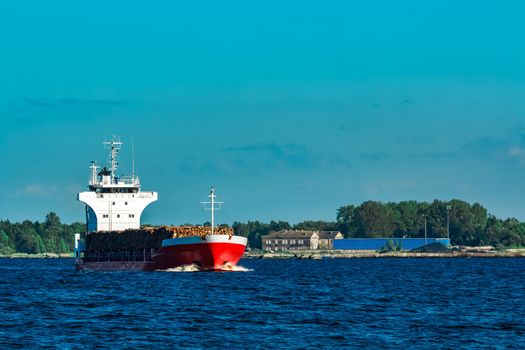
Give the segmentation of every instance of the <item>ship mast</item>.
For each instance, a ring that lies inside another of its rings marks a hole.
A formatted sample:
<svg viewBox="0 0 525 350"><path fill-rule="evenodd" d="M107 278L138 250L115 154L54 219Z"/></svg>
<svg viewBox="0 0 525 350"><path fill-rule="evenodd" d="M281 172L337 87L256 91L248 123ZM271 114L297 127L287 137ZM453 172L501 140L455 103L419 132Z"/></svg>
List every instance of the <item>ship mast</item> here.
<svg viewBox="0 0 525 350"><path fill-rule="evenodd" d="M110 152L111 174L111 178L113 183L114 181L117 176L116 177L116 172L118 165L118 163L117 156L122 144L122 142L118 141L117 140L115 136L114 135L112 141L107 142L103 142L104 145L111 150Z"/></svg>
<svg viewBox="0 0 525 350"><path fill-rule="evenodd" d="M225 202L219 202L215 201L216 198L215 189L216 188L212 187L208 196L211 200L208 202L202 202L200 203L205 205L205 210L210 210L211 212L211 235L215 234L214 233L215 221L214 215L216 210L221 210L221 205ZM209 207L206 206L209 205Z"/></svg>
<svg viewBox="0 0 525 350"><path fill-rule="evenodd" d="M132 179L135 179L135 162L134 145L134 137L132 137Z"/></svg>
<svg viewBox="0 0 525 350"><path fill-rule="evenodd" d="M94 186L97 182L97 178L98 168L100 168L96 165L96 161L91 161L91 165L90 167L91 171L91 175L89 183L90 186Z"/></svg>

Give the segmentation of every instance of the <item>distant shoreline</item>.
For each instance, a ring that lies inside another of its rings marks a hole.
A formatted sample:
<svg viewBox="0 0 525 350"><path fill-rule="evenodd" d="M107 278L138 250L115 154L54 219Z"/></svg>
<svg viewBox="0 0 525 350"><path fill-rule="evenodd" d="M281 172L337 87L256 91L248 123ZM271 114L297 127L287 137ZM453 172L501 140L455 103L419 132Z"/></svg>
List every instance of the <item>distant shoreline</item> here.
<svg viewBox="0 0 525 350"><path fill-rule="evenodd" d="M484 251L478 250L441 252L437 253L417 252L387 252L381 253L377 251L356 251L336 250L314 251L316 250L302 251L264 252L259 251L253 252L248 251L243 255L243 259L250 259L303 260L338 259L380 258L525 258L525 249L509 249L498 251ZM0 258L9 259L65 259L74 258L73 253L40 253L36 254L20 253L0 255Z"/></svg>
<svg viewBox="0 0 525 350"><path fill-rule="evenodd" d="M332 259L373 258L525 258L525 249L509 249L500 251L478 251L474 250L468 251L455 251L434 253L420 252L388 252L382 253L375 251L346 251L342 250L322 251L295 251L273 252L246 252L243 259L285 259L308 260Z"/></svg>
<svg viewBox="0 0 525 350"><path fill-rule="evenodd" d="M73 253L39 253L35 254L23 253L15 253L11 254L0 254L0 258L13 259L50 259L73 258Z"/></svg>

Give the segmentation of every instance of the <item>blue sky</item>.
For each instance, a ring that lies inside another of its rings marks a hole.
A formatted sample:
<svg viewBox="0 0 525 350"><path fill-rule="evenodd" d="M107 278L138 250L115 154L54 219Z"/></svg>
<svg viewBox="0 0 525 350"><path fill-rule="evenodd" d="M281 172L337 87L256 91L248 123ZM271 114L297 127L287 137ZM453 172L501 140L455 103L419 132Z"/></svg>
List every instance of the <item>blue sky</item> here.
<svg viewBox="0 0 525 350"><path fill-rule="evenodd" d="M145 190L158 190L160 200L145 211L143 221L162 224L200 223L207 217L198 204L214 184L226 205L219 217L222 221L334 219L337 207L371 199L384 201L449 199L454 198L480 202L497 216L525 218L525 27L522 20L525 5L518 1L483 2L463 1L325 1L321 2L243 1L157 2L131 1L22 1L0 3L0 149L2 194L0 198L0 220L42 220L47 212L55 211L67 222L82 220L84 211L75 194L87 185L89 160L105 161L105 154L100 142L116 134L125 142L121 162L124 170L131 171L131 138L135 142L136 168Z"/></svg>

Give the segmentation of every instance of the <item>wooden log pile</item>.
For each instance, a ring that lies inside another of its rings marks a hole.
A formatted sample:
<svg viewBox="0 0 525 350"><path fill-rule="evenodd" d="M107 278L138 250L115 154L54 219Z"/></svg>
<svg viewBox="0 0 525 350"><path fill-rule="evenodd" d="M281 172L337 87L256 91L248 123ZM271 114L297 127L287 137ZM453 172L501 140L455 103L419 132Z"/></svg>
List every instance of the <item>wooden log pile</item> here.
<svg viewBox="0 0 525 350"><path fill-rule="evenodd" d="M146 227L142 229L151 234L161 234L172 235L168 238L178 238L194 236L204 237L211 234L211 227L207 226L165 226L161 227ZM214 234L221 235L233 235L233 229L226 227L214 227Z"/></svg>
<svg viewBox="0 0 525 350"><path fill-rule="evenodd" d="M207 226L164 226L162 227L148 227L140 229L131 230L127 230L119 232L114 231L108 232L95 232L89 233L86 237L86 249L89 251L126 250L157 249L161 247L163 239L188 237L197 236L203 238L211 233L211 227ZM217 227L214 230L214 234L221 235L233 235L233 228Z"/></svg>

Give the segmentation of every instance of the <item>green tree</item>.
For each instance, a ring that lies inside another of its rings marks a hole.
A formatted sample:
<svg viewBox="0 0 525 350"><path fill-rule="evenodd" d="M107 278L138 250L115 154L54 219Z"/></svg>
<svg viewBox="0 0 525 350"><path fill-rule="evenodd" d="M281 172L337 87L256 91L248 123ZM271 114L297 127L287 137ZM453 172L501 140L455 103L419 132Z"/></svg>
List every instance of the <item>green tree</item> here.
<svg viewBox="0 0 525 350"><path fill-rule="evenodd" d="M307 220L309 221L304 221L297 224L293 226L293 229L297 230L316 231L336 231L338 228L336 223L334 222L320 221L315 221Z"/></svg>
<svg viewBox="0 0 525 350"><path fill-rule="evenodd" d="M393 223L394 224L392 208L380 202L372 201L367 201L360 205L356 210L354 223L356 227L356 233L361 236L370 238L379 237L392 237L394 229Z"/></svg>
<svg viewBox="0 0 525 350"><path fill-rule="evenodd" d="M8 234L2 229L0 229L0 254L10 254L15 252L15 251L14 247L10 244L10 239Z"/></svg>
<svg viewBox="0 0 525 350"><path fill-rule="evenodd" d="M396 205L398 214L396 217L396 222L394 223L395 229L394 235L399 238L406 237L417 237L420 227L420 215L418 211L418 203L415 201L402 201Z"/></svg>
<svg viewBox="0 0 525 350"><path fill-rule="evenodd" d="M504 228L502 221L494 216L490 215L487 220L487 224L480 239L480 245L491 245L495 246L501 243L501 239Z"/></svg>
<svg viewBox="0 0 525 350"><path fill-rule="evenodd" d="M487 210L477 203L472 206L468 203L458 200L454 200L450 202L452 208L450 212L450 233L451 239L455 244L474 245L480 244L487 225L488 217Z"/></svg>
<svg viewBox="0 0 525 350"><path fill-rule="evenodd" d="M46 215L46 219L45 224L47 228L51 227L55 227L60 225L60 220L56 213L52 212L51 212Z"/></svg>
<svg viewBox="0 0 525 350"><path fill-rule="evenodd" d="M283 221L274 221L272 220L269 225L268 231L273 232L285 230L289 230L291 229L291 225L287 222Z"/></svg>
<svg viewBox="0 0 525 350"><path fill-rule="evenodd" d="M349 205L341 207L337 210L337 215L336 217L338 229L343 233L345 237L350 237L355 233L353 230L355 226L354 224L356 207L353 205Z"/></svg>

